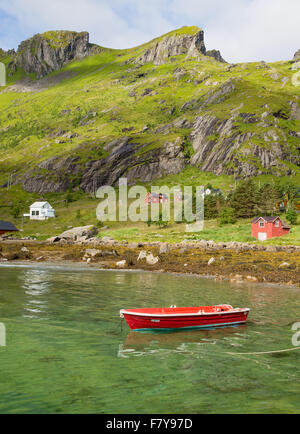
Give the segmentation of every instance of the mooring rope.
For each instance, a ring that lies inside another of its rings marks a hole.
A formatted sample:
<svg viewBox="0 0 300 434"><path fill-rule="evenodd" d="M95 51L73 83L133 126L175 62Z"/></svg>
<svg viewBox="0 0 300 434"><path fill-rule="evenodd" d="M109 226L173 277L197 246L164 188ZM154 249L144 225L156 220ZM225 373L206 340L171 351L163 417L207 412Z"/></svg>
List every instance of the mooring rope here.
<svg viewBox="0 0 300 434"><path fill-rule="evenodd" d="M300 349L300 345L299 347L297 347L281 350L274 351L258 352L247 352L243 353L231 352L227 352L224 354L237 355L257 355L270 354L281 353L298 350Z"/></svg>

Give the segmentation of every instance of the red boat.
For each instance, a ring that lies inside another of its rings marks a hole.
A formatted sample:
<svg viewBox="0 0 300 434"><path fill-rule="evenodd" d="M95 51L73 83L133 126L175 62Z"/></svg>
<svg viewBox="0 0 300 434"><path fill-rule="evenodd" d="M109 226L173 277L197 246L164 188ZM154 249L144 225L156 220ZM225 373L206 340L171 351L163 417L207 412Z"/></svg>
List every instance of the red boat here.
<svg viewBox="0 0 300 434"><path fill-rule="evenodd" d="M176 306L168 308L156 308L120 310L120 316L125 319L131 329L136 331L155 330L172 330L204 328L242 324L246 322L250 309L248 308L234 308L229 305L218 305L214 306L177 308Z"/></svg>

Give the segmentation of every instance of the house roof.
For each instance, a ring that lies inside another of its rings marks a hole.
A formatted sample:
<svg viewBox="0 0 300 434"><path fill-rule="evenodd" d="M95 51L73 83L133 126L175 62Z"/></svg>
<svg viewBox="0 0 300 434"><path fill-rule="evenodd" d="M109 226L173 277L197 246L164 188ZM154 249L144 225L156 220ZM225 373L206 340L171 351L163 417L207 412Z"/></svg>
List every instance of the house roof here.
<svg viewBox="0 0 300 434"><path fill-rule="evenodd" d="M49 203L45 201L43 202L36 202L31 205L30 208L32 207L37 208L41 208L45 206L45 205Z"/></svg>
<svg viewBox="0 0 300 434"><path fill-rule="evenodd" d="M266 216L268 217L259 216L261 217L256 217L253 221L252 219L252 223L256 223L261 219L262 219L267 222L274 222L278 219L280 219L280 217L278 216L274 217Z"/></svg>
<svg viewBox="0 0 300 434"><path fill-rule="evenodd" d="M291 227L289 226L284 222L279 218L281 217L275 216L277 217L273 217L267 216L269 217L258 217L253 220L252 223L256 224L260 219L262 219L268 222L274 223L278 218L282 223L282 228L285 229L291 229Z"/></svg>
<svg viewBox="0 0 300 434"><path fill-rule="evenodd" d="M18 231L18 230L12 223L5 221L0 221L0 230L11 231Z"/></svg>
<svg viewBox="0 0 300 434"><path fill-rule="evenodd" d="M149 193L150 195L157 198L161 197L166 198L168 198L168 196L164 194L160 193L161 194L153 193Z"/></svg>

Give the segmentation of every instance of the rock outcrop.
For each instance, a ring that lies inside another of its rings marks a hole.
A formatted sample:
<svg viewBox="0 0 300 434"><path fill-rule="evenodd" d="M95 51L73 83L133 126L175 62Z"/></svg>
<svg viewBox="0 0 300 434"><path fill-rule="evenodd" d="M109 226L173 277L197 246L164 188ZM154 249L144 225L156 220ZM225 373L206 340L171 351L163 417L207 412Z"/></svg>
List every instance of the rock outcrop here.
<svg viewBox="0 0 300 434"><path fill-rule="evenodd" d="M186 55L187 58L195 58L199 61L203 55L211 57L220 62L226 63L219 50L213 50L207 51L204 42L204 33L200 28L183 27L177 31L173 32L153 41L150 45L135 61L137 63L144 64L152 62L156 65L160 65L170 60L173 56L182 55Z"/></svg>
<svg viewBox="0 0 300 434"><path fill-rule="evenodd" d="M226 63L227 63L223 58L219 50L210 50L206 52L206 56L212 57L219 62Z"/></svg>
<svg viewBox="0 0 300 434"><path fill-rule="evenodd" d="M85 32L80 33L68 31L55 31L42 34L38 34L29 39L22 42L21 43L9 66L14 71L18 67L22 68L27 73L36 73L37 78L41 78L50 73L61 68L69 62L75 59L82 59L89 55L92 46L89 42L89 33Z"/></svg>
<svg viewBox="0 0 300 434"><path fill-rule="evenodd" d="M294 58L295 62L296 61L300 60L300 49L295 53Z"/></svg>
<svg viewBox="0 0 300 434"><path fill-rule="evenodd" d="M5 57L11 57L15 55L15 50L13 49L6 51L0 48L0 59L1 59Z"/></svg>
<svg viewBox="0 0 300 434"><path fill-rule="evenodd" d="M63 242L69 242L69 243L85 241L90 239L97 235L98 234L98 230L95 226L91 225L87 226L81 227L78 227L70 229L55 237L49 239L46 241L50 243Z"/></svg>
<svg viewBox="0 0 300 434"><path fill-rule="evenodd" d="M188 57L198 57L206 54L206 50L204 42L204 32L199 29L194 34L178 32L172 32L172 34L168 34L161 39L153 41L149 48L145 50L141 56L136 59L136 62L144 64L147 63L152 62L156 65L161 65L174 56L185 54Z"/></svg>
<svg viewBox="0 0 300 434"><path fill-rule="evenodd" d="M292 102L290 103L291 109L290 119L298 121L300 120L300 107L297 102Z"/></svg>

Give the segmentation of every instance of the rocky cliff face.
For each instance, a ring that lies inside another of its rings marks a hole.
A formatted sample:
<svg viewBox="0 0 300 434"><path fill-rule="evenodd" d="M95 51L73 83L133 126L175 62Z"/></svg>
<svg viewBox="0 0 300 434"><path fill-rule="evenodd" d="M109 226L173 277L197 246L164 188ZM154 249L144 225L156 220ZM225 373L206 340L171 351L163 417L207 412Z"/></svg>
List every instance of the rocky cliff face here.
<svg viewBox="0 0 300 434"><path fill-rule="evenodd" d="M243 133L237 130L235 126L236 116L221 121L217 117L209 115L204 115L196 118L191 136L195 153L191 160L191 164L197 166L202 170L212 172L217 175L226 174L230 175L234 174L243 177L250 177L269 173L280 176L281 173L290 174L288 169L283 163L283 161L289 159L292 163L297 164L298 159L296 155L292 156L287 144L283 144L279 142L279 138L275 131L265 134L265 143L269 142L271 146L260 146L256 143L257 139L254 133L249 132Z"/></svg>
<svg viewBox="0 0 300 434"><path fill-rule="evenodd" d="M300 49L295 53L294 57L294 61L295 60L297 61L300 60Z"/></svg>
<svg viewBox="0 0 300 434"><path fill-rule="evenodd" d="M42 34L38 34L20 44L16 53L9 67L14 70L18 67L23 68L26 73L36 73L37 78L41 78L50 73L61 68L66 64L74 59L81 59L89 55L91 46L89 43L89 34L86 32L79 33L67 31L59 31L55 32L49 32Z"/></svg>
<svg viewBox="0 0 300 434"><path fill-rule="evenodd" d="M44 193L66 191L69 187L74 187L71 180L74 175L80 175L80 188L86 192L91 192L103 185L114 185L118 183L119 178L126 177L129 183L134 183L138 180L142 182L149 182L156 178L167 175L180 173L185 167L187 163L182 147L182 142L180 138L174 142L167 142L160 148L136 155L136 150L137 144L132 137L122 137L107 144L104 149L111 154L107 158L91 161L85 164L83 171L79 159L70 157L62 158L54 157L40 164L38 168L49 171L47 175L41 174L34 174L29 170L22 179L17 180L17 182L22 182L23 187L26 191Z"/></svg>
<svg viewBox="0 0 300 434"><path fill-rule="evenodd" d="M154 42L141 56L137 58L136 62L144 64L147 63L152 62L156 65L160 65L166 62L169 58L173 56L185 54L189 57L198 57L206 54L206 50L204 42L204 32L200 29L194 34L186 34L174 33L166 36L159 40Z"/></svg>

